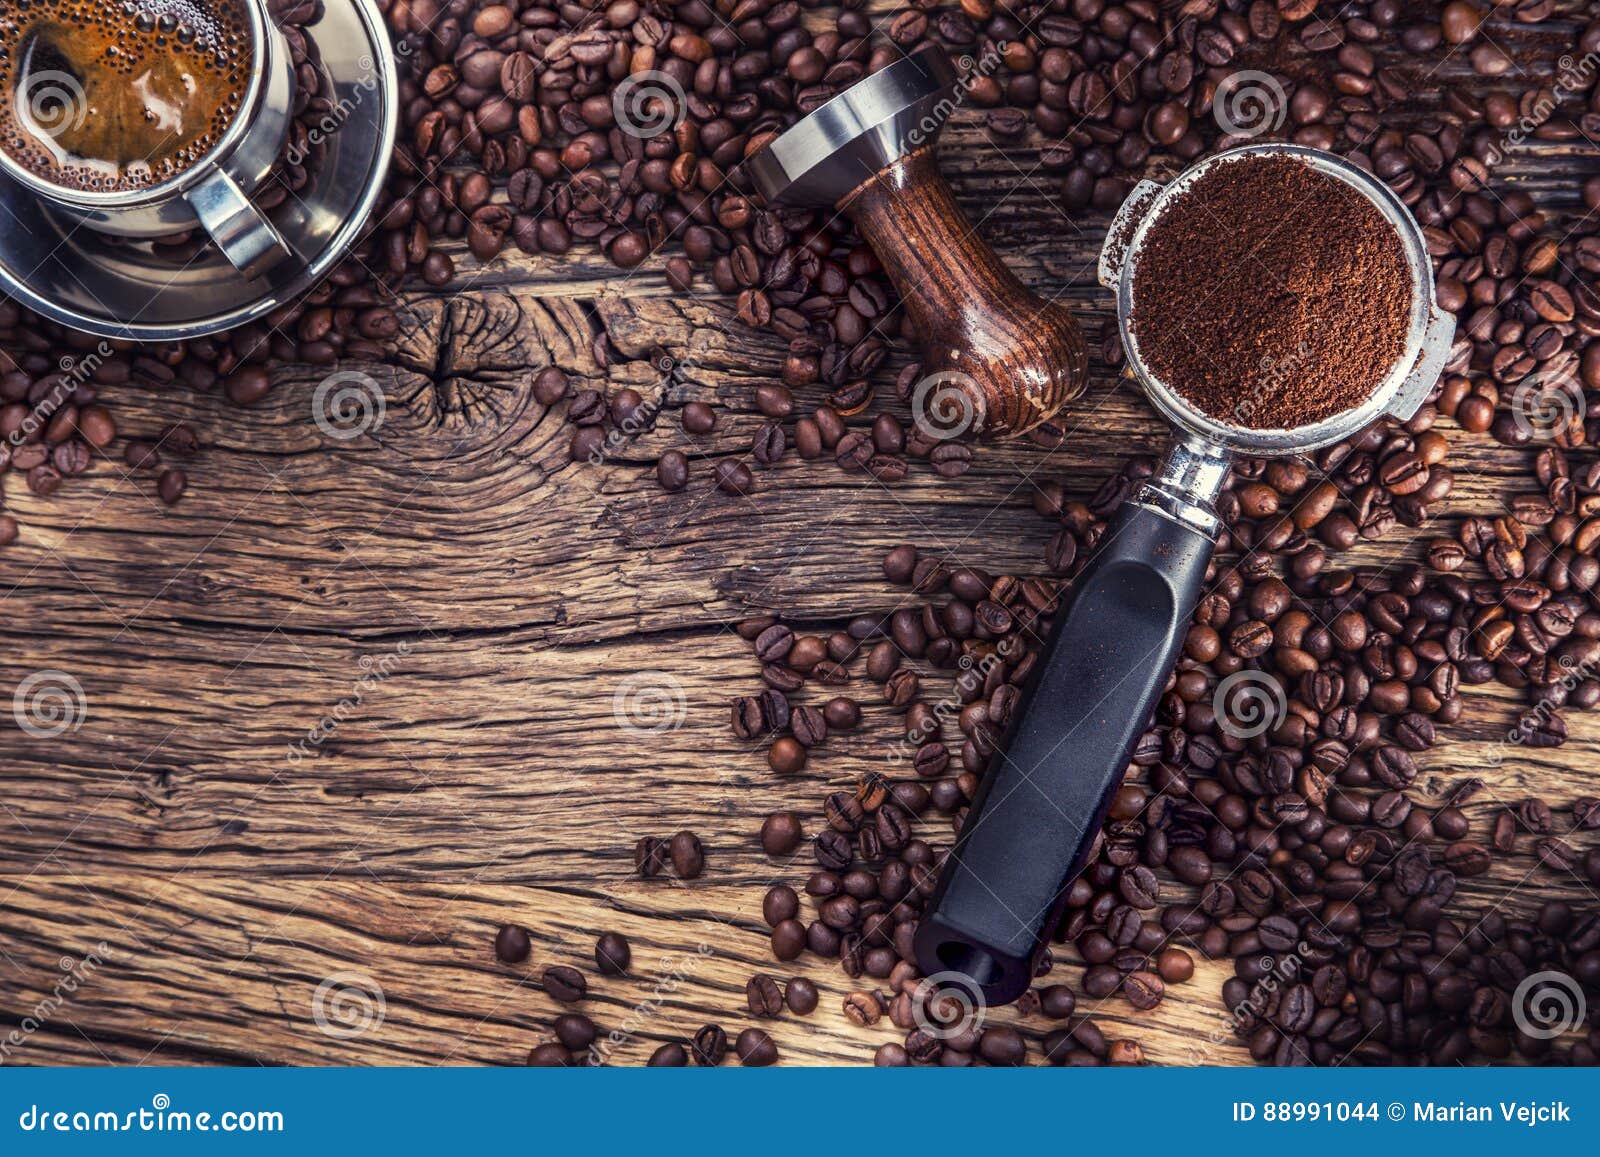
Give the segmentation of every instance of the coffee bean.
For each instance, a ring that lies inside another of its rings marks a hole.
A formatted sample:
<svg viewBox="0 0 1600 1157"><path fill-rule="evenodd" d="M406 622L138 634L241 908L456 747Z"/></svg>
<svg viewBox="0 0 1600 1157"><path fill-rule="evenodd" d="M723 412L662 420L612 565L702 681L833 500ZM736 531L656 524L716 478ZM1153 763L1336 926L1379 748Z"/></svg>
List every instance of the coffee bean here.
<svg viewBox="0 0 1600 1157"><path fill-rule="evenodd" d="M668 850L674 873L681 879L695 879L703 873L705 865L704 851L699 837L688 831L680 831L671 838Z"/></svg>
<svg viewBox="0 0 1600 1157"><path fill-rule="evenodd" d="M570 1052L558 1043L550 1042L533 1047L529 1054L527 1064L532 1067L569 1067L573 1062Z"/></svg>
<svg viewBox="0 0 1600 1157"><path fill-rule="evenodd" d="M702 435L712 432L717 424L716 413L710 406L702 402L695 401L685 404L682 411L681 421L684 429L691 434Z"/></svg>
<svg viewBox="0 0 1600 1157"><path fill-rule="evenodd" d="M636 869L642 877L649 878L660 875L665 871L669 856L668 846L666 842L654 837L641 837L635 845L634 854Z"/></svg>
<svg viewBox="0 0 1600 1157"><path fill-rule="evenodd" d="M657 479L660 486L669 493L684 490L689 478L689 466L687 458L680 452L673 449L663 452L657 464Z"/></svg>
<svg viewBox="0 0 1600 1157"><path fill-rule="evenodd" d="M627 974L631 961L631 948L625 936L616 932L605 932L596 940L595 957L598 969L602 975L614 976Z"/></svg>
<svg viewBox="0 0 1600 1157"><path fill-rule="evenodd" d="M575 968L557 965L545 967L542 978L546 993L553 999L564 1004L572 1004L582 1001L587 995L587 979Z"/></svg>
<svg viewBox="0 0 1600 1157"><path fill-rule="evenodd" d="M720 1026L708 1024L697 1031L692 1039L691 1050L696 1064L709 1067L716 1067L722 1064L728 1052L728 1040L725 1032Z"/></svg>
<svg viewBox="0 0 1600 1157"><path fill-rule="evenodd" d="M647 1067L683 1067L689 1064L689 1052L679 1043L668 1043L658 1047L651 1055L647 1062Z"/></svg>
<svg viewBox="0 0 1600 1157"><path fill-rule="evenodd" d="M519 963L527 959L531 951L531 941L527 930L517 925L507 924L500 927L495 940L495 953L500 960L507 963Z"/></svg>
<svg viewBox="0 0 1600 1157"><path fill-rule="evenodd" d="M774 812L765 819L761 831L761 843L764 851L771 856L785 856L794 852L803 838L802 824L794 812Z"/></svg>
<svg viewBox="0 0 1600 1157"><path fill-rule="evenodd" d="M736 1043L736 1052L742 1064L749 1067L764 1067L774 1064L778 1059L778 1051L771 1037L763 1031L752 1027L745 1029L740 1033Z"/></svg>
<svg viewBox="0 0 1600 1157"><path fill-rule="evenodd" d="M765 974L757 974L746 983L746 1000L751 1015L769 1018L778 1016L783 1007L784 1001L782 990L774 979Z"/></svg>
<svg viewBox="0 0 1600 1157"><path fill-rule="evenodd" d="M811 981L801 977L796 977L788 981L784 991L785 1004L795 1015L806 1016L815 1010L819 1002L818 988Z"/></svg>

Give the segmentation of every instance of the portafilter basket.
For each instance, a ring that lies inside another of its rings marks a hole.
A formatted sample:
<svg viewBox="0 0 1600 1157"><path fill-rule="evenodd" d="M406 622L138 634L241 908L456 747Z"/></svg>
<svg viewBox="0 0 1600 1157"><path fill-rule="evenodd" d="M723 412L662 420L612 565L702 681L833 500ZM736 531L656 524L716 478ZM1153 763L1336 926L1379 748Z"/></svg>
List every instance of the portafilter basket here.
<svg viewBox="0 0 1600 1157"><path fill-rule="evenodd" d="M1337 156L1301 146L1266 144L1230 150L1188 170L1164 186L1146 180L1134 188L1113 222L1100 258L1099 280L1117 293L1119 323L1129 372L1174 430L1160 465L1113 517L1061 609L1007 747L996 755L968 812L916 940L919 965L931 977L968 988L987 1003L1008 1003L1030 988L1036 954L1062 912L1069 886L1093 855L1107 810L1179 655L1221 527L1215 508L1236 456L1300 456L1352 436L1381 417L1409 420L1429 394L1448 360L1456 324L1435 302L1432 264L1419 226L1399 198L1376 177ZM1198 409L1144 364L1137 332L1130 325L1139 253L1151 225L1215 166L1276 157L1294 157L1371 202L1404 245L1413 287L1405 352L1361 406L1294 428L1248 429Z"/></svg>

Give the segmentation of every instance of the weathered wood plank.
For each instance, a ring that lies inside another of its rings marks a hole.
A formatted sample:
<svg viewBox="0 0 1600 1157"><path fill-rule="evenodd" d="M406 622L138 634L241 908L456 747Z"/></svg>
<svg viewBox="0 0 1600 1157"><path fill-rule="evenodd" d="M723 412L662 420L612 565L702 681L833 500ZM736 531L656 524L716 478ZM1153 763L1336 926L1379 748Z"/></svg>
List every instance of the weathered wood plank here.
<svg viewBox="0 0 1600 1157"><path fill-rule="evenodd" d="M749 450L753 386L777 376L782 343L739 326L715 294L673 295L652 262L624 277L592 253L532 258L513 252L481 269L458 247L464 282L448 291L413 290L395 367L354 366L383 387L386 419L371 436L340 441L311 421L319 370L284 366L268 399L243 411L213 396L133 390L113 398L126 433L189 420L208 445L175 512L110 461L44 503L14 484L5 497L24 532L0 557L0 1027L20 1026L74 960L105 940L106 962L8 1063L519 1063L556 1009L528 978L545 962L584 963L595 931L617 927L634 940L635 977L597 982L589 1010L605 1029L625 1027L668 960L699 963L615 1053L628 1064L710 1020L743 1026L743 981L771 963L758 913L765 884L805 871L771 863L755 842L761 815L797 807L813 829L824 792L883 764L895 722L867 689L864 727L830 739L803 774L780 779L726 729L726 700L758 685L747 649L726 627L742 615L773 610L820 626L900 602L877 568L880 551L904 540L992 570L1036 572L1051 528L1028 505L1031 479L1060 479L1085 496L1128 454L1155 450L1161 433L1145 404L1100 368L1065 447L983 446L969 475L952 485L919 470L891 490L824 465L784 461L744 501L709 492L710 461ZM975 114L963 114L945 137L946 171L980 227L1035 289L1071 303L1092 337L1111 309L1092 272L1105 215L1066 218L1035 146L992 141ZM1467 716L1423 762L1417 798L1436 803L1461 776L1480 775L1489 788L1466 809L1480 833L1496 808L1534 792L1558 802L1593 791L1600 721L1574 716L1568 747L1487 761L1515 712L1510 695L1474 688ZM568 432L526 389L537 368L559 364L580 384L658 389L657 346L688 365L657 426L598 467L565 463ZM1243 1061L1221 1020L1219 962L1145 1017L1115 999L1092 1011L1112 1034L1138 1037L1156 1062ZM838 1007L850 983L832 964L805 959L796 967L824 989L821 1011L771 1028L787 1061L861 1062L895 1031L852 1029ZM1538 869L1526 850L1462 885L1454 910L1530 910L1543 898L1596 899L1584 882ZM29 673L67 671L83 686L88 716L71 736L42 740L13 729L4 698ZM1480 513L1522 485L1523 456L1451 432L1458 485L1448 514ZM375 979L386 995L384 1024L349 1040L318 1030L310 1006L321 981L350 969ZM1600 168L1587 148L1533 144L1501 174L1548 206L1572 206L1581 177ZM690 887L631 877L632 839L685 827L707 839L709 871ZM663 672L682 723L654 735L620 730L612 702L639 672ZM683 495L660 493L648 471L666 446L691 447L697 479ZM489 952L495 926L513 918L535 932L529 967L506 969ZM676 411L692 398L715 398L724 416L714 437L687 439ZM1418 549L1400 533L1352 557L1387 561ZM296 761L288 748L333 714L340 724ZM602 326L623 359L602 370L589 348ZM1470 81L1462 62L1435 79Z"/></svg>

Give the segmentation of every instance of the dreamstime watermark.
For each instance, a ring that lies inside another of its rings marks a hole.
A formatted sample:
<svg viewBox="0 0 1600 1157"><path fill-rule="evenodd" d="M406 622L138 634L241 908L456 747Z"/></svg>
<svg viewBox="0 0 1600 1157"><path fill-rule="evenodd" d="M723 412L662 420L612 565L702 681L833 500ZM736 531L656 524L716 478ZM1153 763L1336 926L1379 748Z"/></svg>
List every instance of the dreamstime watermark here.
<svg viewBox="0 0 1600 1157"><path fill-rule="evenodd" d="M1578 60L1569 54L1559 57L1554 84L1548 88L1539 90L1527 112L1505 131L1498 142L1490 144L1482 155L1482 162L1492 168L1505 160L1508 154L1522 147L1557 111L1562 97L1582 94L1592 87L1600 67L1600 55L1588 53Z"/></svg>
<svg viewBox="0 0 1600 1157"><path fill-rule="evenodd" d="M1261 376L1234 408L1233 415L1238 424L1249 424L1257 408L1271 395L1280 393L1285 384L1294 376L1302 373L1311 357L1311 346L1302 340L1293 352L1275 359L1268 355L1261 357L1259 365Z"/></svg>
<svg viewBox="0 0 1600 1157"><path fill-rule="evenodd" d="M400 661L411 653L411 643L401 640L391 651L376 658L368 655L361 655L356 662L362 673L353 684L351 694L341 699L328 714L307 730L306 737L288 746L287 753L288 762L298 764L323 745L362 705L368 696L390 677Z"/></svg>
<svg viewBox="0 0 1600 1157"><path fill-rule="evenodd" d="M1535 371L1521 380L1513 390L1511 402L1511 415L1514 427L1530 441L1543 442L1556 440L1579 425L1585 419L1587 406L1583 386L1577 377L1563 369Z"/></svg>
<svg viewBox="0 0 1600 1157"><path fill-rule="evenodd" d="M912 996L912 1016L917 1028L937 1040L943 1041L978 1032L982 1028L988 1007L981 990L971 977L962 972L946 971L932 974L919 982Z"/></svg>
<svg viewBox="0 0 1600 1157"><path fill-rule="evenodd" d="M23 1047L34 1033L45 1027L78 990L106 961L112 954L108 945L103 941L82 957L62 956L57 963L62 975L56 979L49 992L24 1013L18 1025L0 1040L0 1065L13 1056L14 1051Z"/></svg>
<svg viewBox="0 0 1600 1157"><path fill-rule="evenodd" d="M344 970L335 973L322 980L313 993L311 1003L312 1018L319 1030L331 1038L345 1040L356 1038L380 1028L386 1017L386 998L381 985L372 977L359 971Z"/></svg>
<svg viewBox="0 0 1600 1157"><path fill-rule="evenodd" d="M275 1110L230 1109L217 1112L172 1109L172 1099L167 1093L155 1093L149 1106L123 1111L101 1108L79 1109L30 1104L18 1117L18 1127L23 1133L60 1134L96 1133L284 1133L286 1126L283 1112Z"/></svg>
<svg viewBox="0 0 1600 1157"><path fill-rule="evenodd" d="M83 127L92 108L81 83L72 73L58 70L41 70L28 75L13 98L24 127L31 135L53 140Z"/></svg>
<svg viewBox="0 0 1600 1157"><path fill-rule="evenodd" d="M338 441L348 441L380 429L386 417L386 399L380 384L369 375L358 371L339 371L323 379L314 390L312 401L313 418L317 427L325 436Z"/></svg>
<svg viewBox="0 0 1600 1157"><path fill-rule="evenodd" d="M970 655L962 655L958 661L960 672L956 677L953 692L935 703L927 722L908 729L891 750L888 758L895 764L912 759L920 746L942 731L945 725L958 718L963 707L987 683L990 673L1014 654L1018 646L1014 636L1000 641L992 651L988 652L975 662Z"/></svg>
<svg viewBox="0 0 1600 1157"><path fill-rule="evenodd" d="M1210 1048L1227 1042L1229 1038L1243 1035L1273 1011L1275 996L1283 987L1295 981L1304 971L1306 959L1312 950L1308 943L1301 941L1286 955L1262 956L1258 961L1262 974L1244 998L1231 1008L1221 1017L1222 1025L1202 1040L1191 1043L1189 1053L1195 1064L1205 1064Z"/></svg>
<svg viewBox="0 0 1600 1157"><path fill-rule="evenodd" d="M384 78L372 56L364 54L358 60L359 73L353 85L346 90L342 90L338 100L315 122L307 125L305 139L293 138L284 153L284 160L288 165L299 166L306 163L314 149L331 140L368 100L380 91ZM394 49L397 56L403 60L414 52L409 42L402 38L395 42Z"/></svg>
<svg viewBox="0 0 1600 1157"><path fill-rule="evenodd" d="M588 456L590 466L599 466L607 462L616 451L653 427L661 411L682 383L684 375L699 363L694 359L677 359L663 352L651 359L661 376L655 396L644 400L640 405L608 429L604 437Z"/></svg>
<svg viewBox="0 0 1600 1157"><path fill-rule="evenodd" d="M613 92L612 111L618 126L625 134L641 139L648 140L675 129L687 113L687 98L682 87L670 74L657 70L648 70L628 76Z"/></svg>
<svg viewBox="0 0 1600 1157"><path fill-rule="evenodd" d="M19 446L33 438L80 388L87 385L114 351L109 342L101 341L95 350L80 357L64 356L58 363L58 372L52 385L33 406L17 428L8 436L13 446Z"/></svg>
<svg viewBox="0 0 1600 1157"><path fill-rule="evenodd" d="M1562 674L1551 686L1560 690L1559 700L1553 692L1547 691L1529 708L1521 714L1502 740L1489 745L1484 754L1487 765L1498 767L1505 761L1507 749L1537 743L1537 737L1544 734L1560 705L1581 684L1594 675L1594 661L1587 659L1581 663L1576 663L1569 657L1563 656L1556 663Z"/></svg>
<svg viewBox="0 0 1600 1157"><path fill-rule="evenodd" d="M966 104L977 82L990 77L1000 68L1011 45L1009 41L999 41L988 47L976 60L969 55L963 55L957 60L958 77L955 87L949 94L943 97L914 125L904 134L909 147L916 150L929 142L955 113Z"/></svg>
<svg viewBox="0 0 1600 1157"><path fill-rule="evenodd" d="M598 1066L606 1063L617 1048L630 1041L651 1022L657 1018L666 1000L680 989L684 983L698 974L714 952L708 943L700 942L693 951L662 957L654 973L648 994L632 1006L619 1025L604 1037L591 1043L588 1053L591 1063Z"/></svg>
<svg viewBox="0 0 1600 1157"><path fill-rule="evenodd" d="M613 718L620 730L636 737L657 736L675 730L682 725L687 713L686 698L681 684L675 676L661 670L646 670L625 676L614 690L612 701Z"/></svg>
<svg viewBox="0 0 1600 1157"><path fill-rule="evenodd" d="M1586 997L1579 983L1569 974L1555 970L1547 970L1529 975L1519 983L1512 996L1512 1017L1517 1028L1528 1037L1549 1040L1579 1028L1587 1019Z"/></svg>
<svg viewBox="0 0 1600 1157"><path fill-rule="evenodd" d="M953 370L941 370L923 377L914 387L911 398L911 416L916 429L932 440L946 441L960 438L975 430L983 415L977 401L982 395L974 379L965 373Z"/></svg>
<svg viewBox="0 0 1600 1157"><path fill-rule="evenodd" d="M37 739L53 739L78 731L88 714L87 698L79 681L71 674L62 670L48 669L31 673L18 683L13 695L13 717L18 727L26 734Z"/></svg>
<svg viewBox="0 0 1600 1157"><path fill-rule="evenodd" d="M1284 721L1288 708L1286 692L1278 679L1266 672L1253 669L1242 669L1222 679L1214 692L1212 706L1219 728L1234 739L1247 740L1273 730Z"/></svg>
<svg viewBox="0 0 1600 1157"><path fill-rule="evenodd" d="M1231 74L1220 82L1213 99L1213 114L1217 124L1226 135L1248 139L1279 130L1283 126L1288 110L1288 98L1283 85L1271 74L1256 70L1242 70Z"/></svg>

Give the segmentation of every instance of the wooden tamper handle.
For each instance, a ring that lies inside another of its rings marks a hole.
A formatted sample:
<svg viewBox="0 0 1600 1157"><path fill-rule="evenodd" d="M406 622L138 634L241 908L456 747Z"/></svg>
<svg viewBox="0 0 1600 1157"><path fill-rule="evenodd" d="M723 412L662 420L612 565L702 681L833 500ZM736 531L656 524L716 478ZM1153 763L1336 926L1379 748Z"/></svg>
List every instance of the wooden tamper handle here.
<svg viewBox="0 0 1600 1157"><path fill-rule="evenodd" d="M749 174L769 203L838 207L873 249L899 293L922 343L923 378L912 406L930 397L929 410L947 409L956 401L967 414L930 413L928 423L943 437L956 432L1001 437L1020 435L1048 420L1083 392L1087 377L1085 344L1069 310L1028 291L977 233L939 170L931 141L955 107L955 73L943 49L925 48L861 80L747 158Z"/></svg>
<svg viewBox="0 0 1600 1157"><path fill-rule="evenodd" d="M1028 290L977 233L939 170L931 144L896 160L848 196L840 206L872 248L899 293L922 342L922 373L973 391L983 433L1001 437L1023 434L1052 417L1082 393L1087 380L1086 348L1078 326L1067 309Z"/></svg>

